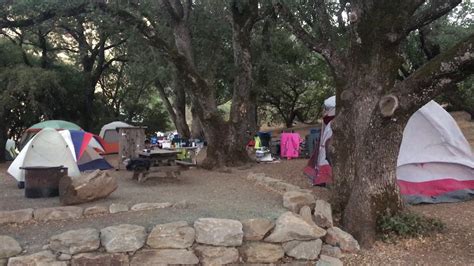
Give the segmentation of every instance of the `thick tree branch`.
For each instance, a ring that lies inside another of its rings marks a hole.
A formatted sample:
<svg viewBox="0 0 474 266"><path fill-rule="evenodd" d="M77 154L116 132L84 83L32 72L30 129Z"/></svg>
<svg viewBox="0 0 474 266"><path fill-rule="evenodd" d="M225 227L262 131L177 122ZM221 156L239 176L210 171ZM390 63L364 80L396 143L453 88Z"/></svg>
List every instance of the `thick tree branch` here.
<svg viewBox="0 0 474 266"><path fill-rule="evenodd" d="M463 1L461 0L433 0L429 6L414 15L409 21L406 32L407 34L412 31L420 28L427 25L446 14L453 9Z"/></svg>
<svg viewBox="0 0 474 266"><path fill-rule="evenodd" d="M445 52L438 55L415 71L406 79L395 86L400 91L399 98L401 108L409 112L412 112L443 92L452 85L464 79L474 73L474 34L471 34L470 36Z"/></svg>

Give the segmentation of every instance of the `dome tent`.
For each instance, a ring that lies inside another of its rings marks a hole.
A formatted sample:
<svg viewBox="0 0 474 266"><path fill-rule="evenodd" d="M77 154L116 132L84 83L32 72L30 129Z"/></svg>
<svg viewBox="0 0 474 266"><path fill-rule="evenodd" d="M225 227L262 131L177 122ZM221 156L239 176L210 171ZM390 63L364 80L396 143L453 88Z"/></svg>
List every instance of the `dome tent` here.
<svg viewBox="0 0 474 266"><path fill-rule="evenodd" d="M99 136L104 140L100 143L104 146L105 150L105 154L107 154L118 153L119 145L119 137L117 128L126 127L133 127L133 126L124 122L119 121L115 121L102 126Z"/></svg>
<svg viewBox="0 0 474 266"><path fill-rule="evenodd" d="M31 126L23 132L21 139L19 143L19 149L21 150L29 140L33 138L39 131L45 128L50 128L58 130L81 130L81 127L71 122L66 121L62 120L45 120L47 121L40 122Z"/></svg>
<svg viewBox="0 0 474 266"><path fill-rule="evenodd" d="M12 163L8 169L8 173L14 177L17 181L22 182L25 178L25 171L19 168L22 167L32 167L37 166L54 167L63 166L68 168L68 175L74 177L80 176L80 172L69 147L63 137L55 129L49 128L44 128L29 141L21 151L14 161Z"/></svg>
<svg viewBox="0 0 474 266"><path fill-rule="evenodd" d="M453 202L469 198L474 195L474 157L470 145L463 135L456 122L437 102L431 101L417 111L409 120L404 131L397 163L397 177L401 193L408 202L413 204L423 203Z"/></svg>

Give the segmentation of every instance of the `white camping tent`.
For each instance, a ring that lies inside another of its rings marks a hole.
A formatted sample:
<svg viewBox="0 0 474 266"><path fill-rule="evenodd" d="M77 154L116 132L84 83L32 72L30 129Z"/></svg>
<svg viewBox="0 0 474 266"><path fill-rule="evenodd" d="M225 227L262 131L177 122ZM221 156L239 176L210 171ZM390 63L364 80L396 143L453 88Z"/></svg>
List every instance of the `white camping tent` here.
<svg viewBox="0 0 474 266"><path fill-rule="evenodd" d="M122 127L133 127L133 126L124 122L118 121L114 121L103 126L101 129L99 136L109 143L113 143L118 142L118 133L116 129Z"/></svg>
<svg viewBox="0 0 474 266"><path fill-rule="evenodd" d="M63 137L55 129L49 128L43 129L30 140L21 151L14 161L12 163L8 169L8 173L12 175L17 181L24 181L25 175L25 171L20 169L20 167L35 166L43 166L48 167L63 166L68 168L68 175L74 177L80 176L80 172L69 147Z"/></svg>
<svg viewBox="0 0 474 266"><path fill-rule="evenodd" d="M474 157L470 145L464 137L455 120L437 102L431 101L417 111L409 120L404 131L397 164L397 176L401 192L408 202L415 203L425 202L429 203L458 201L474 195Z"/></svg>

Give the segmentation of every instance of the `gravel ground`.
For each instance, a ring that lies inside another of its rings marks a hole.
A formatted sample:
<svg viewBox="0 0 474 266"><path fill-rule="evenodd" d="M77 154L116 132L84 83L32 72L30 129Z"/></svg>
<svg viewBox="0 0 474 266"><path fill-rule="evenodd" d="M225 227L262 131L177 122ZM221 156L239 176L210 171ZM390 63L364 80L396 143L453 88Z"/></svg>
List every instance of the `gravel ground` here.
<svg viewBox="0 0 474 266"><path fill-rule="evenodd" d="M163 177L152 178L144 184L140 184L130 179L131 173L124 171L110 171L110 174L117 176L119 183L119 188L106 199L79 206L84 207L99 205L108 206L112 203L124 203L130 206L136 203L147 202L169 202L173 203L185 200L192 205L186 209L176 209L172 208L147 211L122 213L93 217L83 218L78 220L63 222L36 223L19 226L0 226L0 234L10 235L18 239L23 246L27 247L28 253L39 251L50 236L69 230L87 227L93 227L99 229L107 226L125 223L131 223L146 226L150 231L154 224L184 220L190 222L202 217L228 218L241 220L260 217L264 218L275 219L286 210L281 206L281 196L275 193L263 190L249 182L237 171L230 173L211 172L199 169L192 169L182 172L181 180L177 180ZM28 199L23 196L24 191L16 188L16 183L5 174L6 165L2 165L0 171L0 210L11 210L25 208L35 208L59 206L59 198Z"/></svg>

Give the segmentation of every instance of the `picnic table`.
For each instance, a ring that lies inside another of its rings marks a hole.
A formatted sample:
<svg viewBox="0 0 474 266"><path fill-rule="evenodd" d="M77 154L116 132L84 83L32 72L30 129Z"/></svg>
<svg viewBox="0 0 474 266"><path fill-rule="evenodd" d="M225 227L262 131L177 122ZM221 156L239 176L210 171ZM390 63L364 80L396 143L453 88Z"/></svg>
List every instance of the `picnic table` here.
<svg viewBox="0 0 474 266"><path fill-rule="evenodd" d="M171 177L176 178L180 175L182 170L187 170L191 166L195 166L195 161L190 162L178 160L178 155L182 153L182 150L155 149L153 150L148 150L139 152L139 158L150 160L150 168L145 170L144 169L136 170L134 171L133 178L140 182L144 182L151 177L148 175L151 173L165 172L167 177Z"/></svg>

